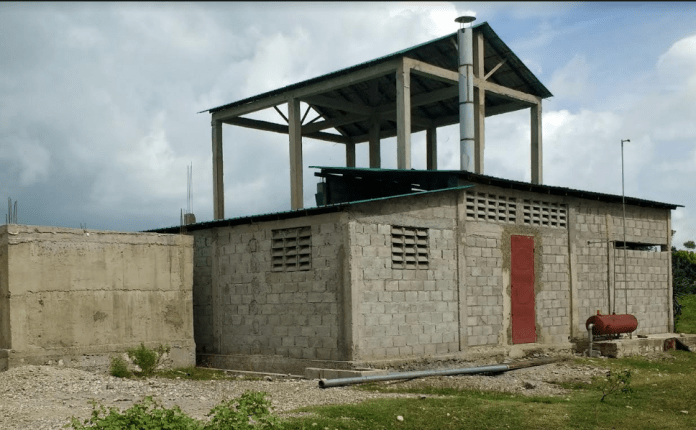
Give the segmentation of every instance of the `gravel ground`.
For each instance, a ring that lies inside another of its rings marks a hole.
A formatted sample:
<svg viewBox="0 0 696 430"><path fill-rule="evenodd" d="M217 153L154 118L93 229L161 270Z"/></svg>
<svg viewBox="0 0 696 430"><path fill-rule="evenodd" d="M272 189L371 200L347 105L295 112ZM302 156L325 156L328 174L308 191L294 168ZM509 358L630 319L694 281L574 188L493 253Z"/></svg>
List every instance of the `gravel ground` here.
<svg viewBox="0 0 696 430"><path fill-rule="evenodd" d="M282 379L272 380L240 380L196 381L153 378L144 380L115 378L105 373L97 373L55 366L26 366L12 369L0 374L0 429L61 429L71 417L89 418L92 408L88 400L94 399L105 405L126 409L146 396L151 396L167 407L179 405L184 412L196 418L204 418L211 408L224 400L237 397L247 390L267 392L277 413L282 416L289 416L291 411L302 406L355 403L370 399L389 397L421 397L413 394L379 393L357 390L352 387L319 388L317 380ZM590 381L593 376L605 374L606 370L565 362L509 371L495 376L476 375L443 377L432 377L406 381L393 381L381 383L391 387L431 386L475 389L493 391L515 392L526 395L564 395L566 391L553 383L565 381ZM491 363L453 363L433 362L420 365L432 364L431 368L466 367Z"/></svg>

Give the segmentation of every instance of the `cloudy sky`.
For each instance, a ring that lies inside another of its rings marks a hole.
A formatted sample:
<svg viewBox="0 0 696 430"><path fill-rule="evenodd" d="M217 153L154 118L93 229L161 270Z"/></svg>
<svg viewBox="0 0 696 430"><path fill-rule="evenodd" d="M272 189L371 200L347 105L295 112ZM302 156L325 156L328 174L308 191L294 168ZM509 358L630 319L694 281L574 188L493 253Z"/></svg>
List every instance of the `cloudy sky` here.
<svg viewBox="0 0 696 430"><path fill-rule="evenodd" d="M466 11L476 12L478 22L486 21L555 96L543 102L544 184L621 195L621 139L631 139L625 146L626 195L687 206L672 212L676 245L696 236L696 3L641 3L201 3L0 3L0 219L4 222L6 198L17 200L19 223L132 231L178 225L180 209L186 208L186 165L193 164L193 210L199 222L212 219L212 184L210 114L198 112L379 57L456 31L455 18ZM290 209L287 136L225 125L224 130L226 217ZM529 114L527 110L486 119L485 174L529 182ZM305 139L304 166L346 164L343 145ZM458 129L453 126L438 130L439 168L458 169ZM425 168L425 135L413 135L412 167ZM304 206L314 206L315 171L304 169ZM395 139L382 142L383 167L396 168ZM367 144L357 146L357 166L367 166ZM282 121L273 110L264 117Z"/></svg>

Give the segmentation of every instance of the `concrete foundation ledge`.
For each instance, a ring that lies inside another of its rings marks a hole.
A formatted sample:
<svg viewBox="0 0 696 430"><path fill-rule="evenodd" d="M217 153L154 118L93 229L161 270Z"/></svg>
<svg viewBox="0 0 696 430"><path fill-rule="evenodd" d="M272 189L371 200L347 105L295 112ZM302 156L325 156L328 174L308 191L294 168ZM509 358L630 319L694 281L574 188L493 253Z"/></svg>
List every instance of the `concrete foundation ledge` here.
<svg viewBox="0 0 696 430"><path fill-rule="evenodd" d="M29 351L0 350L0 371L24 365L58 365L92 371L108 371L112 356L125 353L129 349L141 344L137 343L132 345L105 345L85 347L74 347L50 349L37 348ZM179 342L169 342L170 353L165 356L162 363L164 367L171 368L191 367L195 365L195 344L191 341L181 341ZM145 342L145 346L153 349L161 343L155 342Z"/></svg>
<svg viewBox="0 0 696 430"><path fill-rule="evenodd" d="M551 355L571 355L574 345L570 343L554 344L555 345L541 344L507 345L503 346L472 348L466 351L454 354L447 354L432 356L412 356L384 359L366 359L351 361L337 361L302 359L298 359L275 355L215 354L197 354L197 365L207 367L227 370L298 375L303 375L307 378L312 379L320 378L329 379L348 377L356 377L386 372L382 369L405 367L414 368L432 368L439 365L447 365L447 361L460 361L499 363L519 358L532 357L538 354Z"/></svg>
<svg viewBox="0 0 696 430"><path fill-rule="evenodd" d="M632 338L624 337L617 339L593 341L593 350L599 351L601 355L606 357L617 358L661 352L672 349L688 348L691 352L696 352L696 334L661 333L648 335L644 338L640 338L635 335ZM575 345L576 351L582 353L589 347L589 340L578 340Z"/></svg>
<svg viewBox="0 0 696 430"><path fill-rule="evenodd" d="M383 359L367 359L355 361L355 366L376 368L425 367L431 366L433 362L459 361L472 362L499 363L519 358L532 357L538 354L549 355L572 355L574 346L573 342L558 344L540 344L536 343L513 345L474 347L461 352L447 354L422 356L411 356Z"/></svg>
<svg viewBox="0 0 696 430"><path fill-rule="evenodd" d="M307 368L320 368L329 369L352 370L355 366L354 362L302 359L289 358L285 356L273 355L217 354L197 354L197 365L205 367L210 367L220 369L270 373L274 373L298 375L304 375Z"/></svg>
<svg viewBox="0 0 696 430"><path fill-rule="evenodd" d="M389 371L380 369L376 370L372 369L367 370L345 370L333 369L311 368L306 368L304 374L306 379L332 379L347 378L380 375L385 375L389 373Z"/></svg>

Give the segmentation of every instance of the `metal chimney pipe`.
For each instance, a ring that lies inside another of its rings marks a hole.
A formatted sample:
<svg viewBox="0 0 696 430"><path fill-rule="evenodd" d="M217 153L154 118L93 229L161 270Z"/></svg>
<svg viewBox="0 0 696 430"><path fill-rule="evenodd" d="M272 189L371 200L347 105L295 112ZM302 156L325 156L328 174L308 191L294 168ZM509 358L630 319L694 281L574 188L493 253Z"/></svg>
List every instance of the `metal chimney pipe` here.
<svg viewBox="0 0 696 430"><path fill-rule="evenodd" d="M462 27L458 32L458 47L459 97L460 147L460 169L464 171L474 172L475 168L475 149L474 142L475 138L474 123L474 102L473 97L474 93L473 76L473 44L472 29L469 24L475 20L475 16L465 15L455 19Z"/></svg>

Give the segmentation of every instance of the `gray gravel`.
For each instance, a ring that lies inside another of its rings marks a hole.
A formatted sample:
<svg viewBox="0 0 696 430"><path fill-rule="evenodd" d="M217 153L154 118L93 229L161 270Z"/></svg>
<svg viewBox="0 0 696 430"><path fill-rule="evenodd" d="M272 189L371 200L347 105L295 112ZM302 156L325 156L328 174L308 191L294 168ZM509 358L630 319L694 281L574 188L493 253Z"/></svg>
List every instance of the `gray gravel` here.
<svg viewBox="0 0 696 430"><path fill-rule="evenodd" d="M113 406L126 409L146 396L151 396L167 407L178 405L189 415L201 419L221 401L239 396L247 390L264 391L268 393L276 412L282 416L295 415L290 412L302 406L355 403L370 399L389 397L422 397L414 394L379 393L357 390L353 387L319 388L317 380L279 379L275 380L238 380L196 381L155 378L145 380L116 378L104 373L86 371L58 366L22 366L0 374L0 429L62 429L72 415L82 419L90 416L92 409L89 400L94 399L108 407ZM606 373L603 369L565 363L547 365L511 371L495 376L474 375L470 376L434 377L398 382L384 382L385 386L398 387L421 386L441 386L511 392L527 395L563 395L567 392L553 383L563 381L589 381L594 376ZM471 367L477 363L466 363Z"/></svg>

